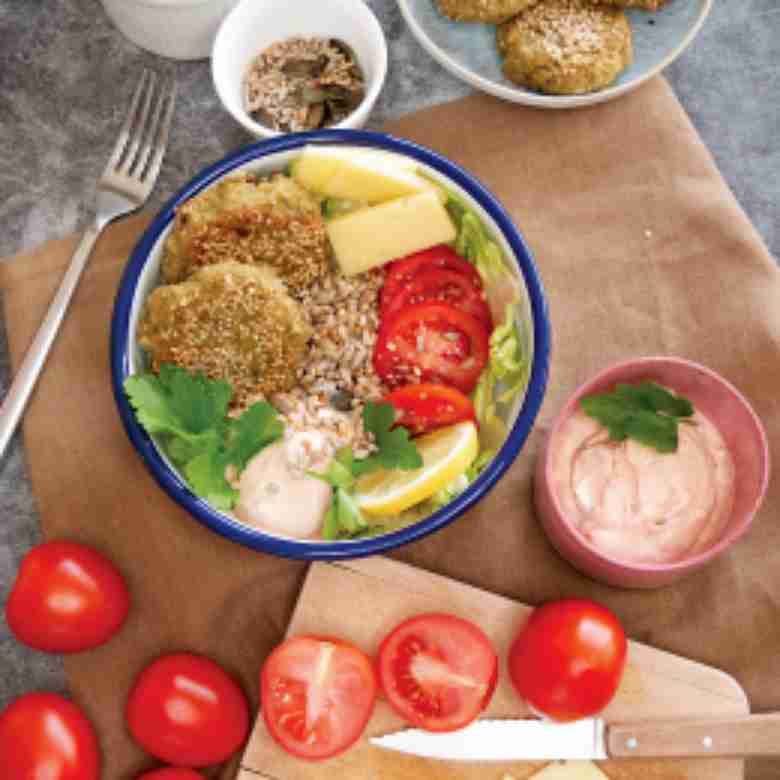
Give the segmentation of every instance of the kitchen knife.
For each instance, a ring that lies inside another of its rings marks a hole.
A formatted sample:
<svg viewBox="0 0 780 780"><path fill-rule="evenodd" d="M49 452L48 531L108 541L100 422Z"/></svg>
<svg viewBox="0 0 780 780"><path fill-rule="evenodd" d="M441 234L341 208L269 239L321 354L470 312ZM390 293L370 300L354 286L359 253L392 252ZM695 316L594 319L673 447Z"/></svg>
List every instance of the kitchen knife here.
<svg viewBox="0 0 780 780"><path fill-rule="evenodd" d="M460 730L446 733L437 733L416 729L409 729L370 739L372 743L383 748L428 758L467 761L522 761L566 759L597 760L629 758L780 756L780 713L729 718L626 723L606 723L601 719L586 719L563 724L531 719L492 719L479 720Z"/></svg>

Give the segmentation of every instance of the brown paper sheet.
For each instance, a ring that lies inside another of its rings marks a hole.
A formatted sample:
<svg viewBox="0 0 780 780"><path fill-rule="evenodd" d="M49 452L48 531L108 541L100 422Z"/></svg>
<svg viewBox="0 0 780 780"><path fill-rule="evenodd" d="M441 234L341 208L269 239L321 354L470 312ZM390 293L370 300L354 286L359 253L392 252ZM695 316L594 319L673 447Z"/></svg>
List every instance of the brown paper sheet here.
<svg viewBox="0 0 780 780"><path fill-rule="evenodd" d="M753 529L734 549L700 573L671 588L647 593L613 590L585 579L554 554L534 517L530 499L532 465L549 420L576 385L611 362L632 356L668 353L694 359L718 371L746 394L765 424L773 450L780 434L780 275L664 80L658 79L616 102L576 112L540 112L477 95L404 118L387 129L432 147L475 173L504 203L532 246L549 298L554 343L550 387L536 427L513 467L481 505L440 533L395 552L397 558L529 603L571 595L595 597L615 609L633 638L721 668L735 676L746 689L756 712L780 708L780 571L774 557L780 545L780 489L775 478ZM159 490L126 439L114 407L108 368L108 332L113 299L123 264L147 217L118 224L102 236L25 418L24 433L34 491L46 537L78 539L104 550L127 575L135 604L124 630L104 647L65 659L73 694L98 726L108 780L126 780L153 764L130 740L123 724L123 703L135 675L150 659L165 651L189 650L210 655L238 677L256 708L260 661L282 635L306 566L246 550L202 528ZM0 278L12 359L18 365L76 243L65 239L0 266ZM748 780L775 780L777 762L749 762ZM232 766L219 775L232 778Z"/></svg>

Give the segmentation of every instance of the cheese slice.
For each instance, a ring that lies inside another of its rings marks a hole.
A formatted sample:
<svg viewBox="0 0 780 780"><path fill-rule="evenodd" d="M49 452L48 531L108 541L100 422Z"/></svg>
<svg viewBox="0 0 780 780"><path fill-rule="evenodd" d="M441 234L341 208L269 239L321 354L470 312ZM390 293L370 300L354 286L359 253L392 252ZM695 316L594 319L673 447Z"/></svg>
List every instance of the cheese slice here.
<svg viewBox="0 0 780 780"><path fill-rule="evenodd" d="M527 780L610 780L596 765L589 761L566 761L549 764ZM503 780L514 780L511 775L505 775Z"/></svg>
<svg viewBox="0 0 780 780"><path fill-rule="evenodd" d="M446 209L435 191L429 191L394 200L354 212L327 222L326 229L336 258L344 275L355 275L411 253L423 250L438 244L452 242L456 236L456 229Z"/></svg>
<svg viewBox="0 0 780 780"><path fill-rule="evenodd" d="M413 159L381 150L339 147L306 146L292 165L292 176L303 187L322 196L374 204L432 189L436 186L416 173L417 164Z"/></svg>

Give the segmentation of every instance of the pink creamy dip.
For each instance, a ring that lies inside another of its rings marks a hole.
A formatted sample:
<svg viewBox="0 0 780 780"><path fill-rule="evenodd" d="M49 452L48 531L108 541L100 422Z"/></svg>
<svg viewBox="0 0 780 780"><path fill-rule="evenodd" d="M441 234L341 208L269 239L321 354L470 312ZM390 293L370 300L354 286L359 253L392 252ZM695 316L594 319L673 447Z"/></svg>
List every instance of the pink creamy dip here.
<svg viewBox="0 0 780 780"><path fill-rule="evenodd" d="M720 537L731 512L734 496L734 466L732 457L719 431L704 415L697 410L691 421L678 425L679 444L676 452L664 454L630 439L622 442L610 441L607 431L597 422L579 410L564 422L553 443L551 456L553 487L565 518L601 553L621 562L645 564L674 562L704 551Z"/></svg>

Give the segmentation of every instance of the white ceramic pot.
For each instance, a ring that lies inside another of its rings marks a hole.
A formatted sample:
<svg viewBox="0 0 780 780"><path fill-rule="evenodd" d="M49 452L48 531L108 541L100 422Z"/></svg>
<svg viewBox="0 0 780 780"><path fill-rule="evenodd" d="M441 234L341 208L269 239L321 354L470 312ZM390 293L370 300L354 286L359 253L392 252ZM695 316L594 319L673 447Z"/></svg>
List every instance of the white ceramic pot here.
<svg viewBox="0 0 780 780"><path fill-rule="evenodd" d="M366 95L360 105L342 121L332 127L355 129L364 125L377 99L386 77L388 54L384 33L370 8L361 0L241 0L223 22L215 41L212 56L212 73L215 89L225 109L250 133L260 139L279 135L276 131L255 121L246 111L243 104L243 81L246 70L253 59L272 44L294 36L339 38L352 48L365 77Z"/></svg>
<svg viewBox="0 0 780 780"><path fill-rule="evenodd" d="M102 0L105 10L116 26L127 38L140 47L159 55L180 60L208 59L218 28L224 18L238 0Z"/></svg>

